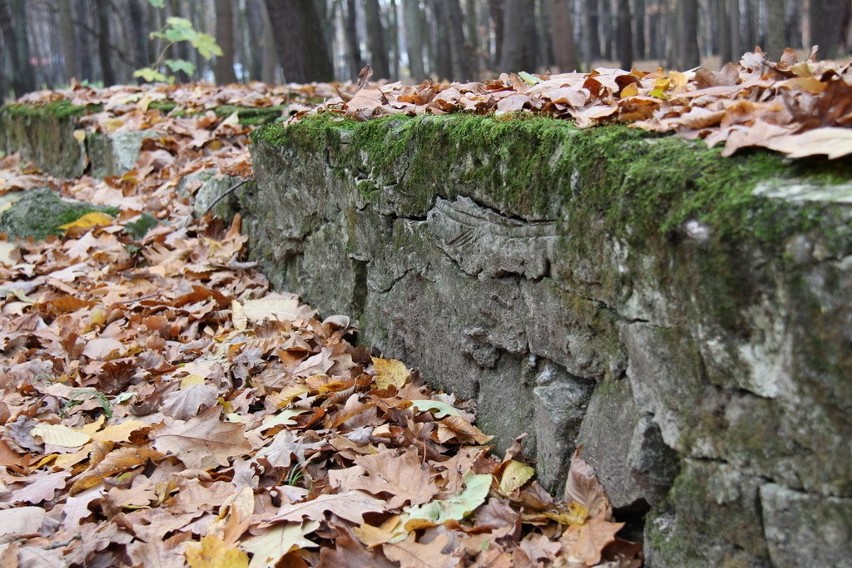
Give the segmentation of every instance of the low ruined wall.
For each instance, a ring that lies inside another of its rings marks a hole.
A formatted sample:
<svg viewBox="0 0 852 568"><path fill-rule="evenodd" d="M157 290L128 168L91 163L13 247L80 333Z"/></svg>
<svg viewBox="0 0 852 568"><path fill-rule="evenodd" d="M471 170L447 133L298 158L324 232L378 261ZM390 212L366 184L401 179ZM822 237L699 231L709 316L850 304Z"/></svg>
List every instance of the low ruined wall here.
<svg viewBox="0 0 852 568"><path fill-rule="evenodd" d="M670 138L650 138L617 126L581 132L563 122L437 116L353 123L327 117L313 118L289 127L270 126L255 133L253 149L257 186L239 197L253 253L275 285L299 293L323 312L352 314L362 329L362 342L419 368L426 380L479 404L479 424L503 447L524 431L542 483L554 489L563 483L570 454L578 443L595 467L621 517L643 525L650 566L829 566L848 561L852 490L851 415L852 408L852 262L850 161L789 163L764 153L726 159L702 146Z"/></svg>

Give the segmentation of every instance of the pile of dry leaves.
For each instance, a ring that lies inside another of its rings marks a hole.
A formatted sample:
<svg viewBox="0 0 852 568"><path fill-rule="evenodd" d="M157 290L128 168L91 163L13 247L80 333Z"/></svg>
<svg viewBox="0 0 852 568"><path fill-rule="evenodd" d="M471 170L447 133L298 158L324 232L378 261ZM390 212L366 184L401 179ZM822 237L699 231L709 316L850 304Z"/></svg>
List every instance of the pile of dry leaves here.
<svg viewBox="0 0 852 568"><path fill-rule="evenodd" d="M591 468L575 456L566 499L554 499L534 481L534 470L519 457L517 444L500 459L488 453L489 437L473 425L473 407L423 385L414 371L350 343L352 331L347 316L320 318L290 294L270 293L266 279L245 261L239 216L228 227L216 219L192 217L189 199L199 182L177 189L189 174L210 166L226 173L248 173L245 129L237 121L208 113L168 118L147 103L158 89L79 90L84 101L112 101L87 121L101 129L152 128L158 133L145 142L136 168L118 178L62 180L48 178L8 157L0 160L0 194L49 184L64 195L121 209L116 217L94 212L64 227L64 235L39 242L0 242L0 562L10 566L403 566L640 566L641 546L615 537L620 528ZM137 227L146 216L159 222L142 236ZM198 88L193 96L219 97L220 91Z"/></svg>
<svg viewBox="0 0 852 568"><path fill-rule="evenodd" d="M611 123L624 123L652 132L672 132L689 139L702 138L711 146L724 143L723 157L730 155L741 148L757 146L781 152L793 158L824 154L834 159L852 153L852 68L850 62L818 62L815 48L807 61L799 62L795 51L787 48L778 62L769 61L757 47L755 52L746 53L738 64L728 63L718 73L702 68L685 72L657 70L652 72L599 68L590 73L565 73L556 75L502 74L496 81L438 84L427 81L416 86L404 86L400 83L362 88L353 95L341 91L317 110L340 113L358 120L393 114L438 114L461 111L482 114L500 114L520 111L573 120L580 127Z"/></svg>

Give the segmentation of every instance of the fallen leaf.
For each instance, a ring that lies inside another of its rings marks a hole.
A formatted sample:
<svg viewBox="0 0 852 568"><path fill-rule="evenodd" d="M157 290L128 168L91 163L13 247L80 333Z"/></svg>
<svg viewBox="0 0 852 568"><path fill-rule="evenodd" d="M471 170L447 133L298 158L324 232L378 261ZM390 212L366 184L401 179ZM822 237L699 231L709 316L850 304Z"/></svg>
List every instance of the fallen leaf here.
<svg viewBox="0 0 852 568"><path fill-rule="evenodd" d="M380 512L385 510L387 505L383 500L377 499L359 491L348 491L343 493L322 495L314 499L288 505L282 505L278 513L269 519L270 523L284 521L301 523L304 519L311 520L324 520L326 512L330 512L353 523L360 524L364 523L363 514L371 512Z"/></svg>
<svg viewBox="0 0 852 568"><path fill-rule="evenodd" d="M253 449L245 437L245 428L243 424L221 422L218 418L221 413L221 408L213 407L201 415L186 421L177 420L156 433L153 445L159 451L173 454L190 469L207 469L228 464L229 458L249 453Z"/></svg>
<svg viewBox="0 0 852 568"><path fill-rule="evenodd" d="M192 568L247 568L249 564L248 555L243 551L226 545L224 541L214 535L207 535L198 543L191 543L187 546L185 554L188 565Z"/></svg>
<svg viewBox="0 0 852 568"><path fill-rule="evenodd" d="M383 390L388 388L392 385L398 389L402 387L410 377L410 372L406 366L398 360L373 357L372 361L376 371L374 379L378 389Z"/></svg>
<svg viewBox="0 0 852 568"><path fill-rule="evenodd" d="M273 567L285 555L292 551L307 548L316 548L317 544L304 537L321 527L319 521L307 521L300 524L287 524L274 526L264 529L258 534L243 540L240 544L241 548L253 555L248 568Z"/></svg>

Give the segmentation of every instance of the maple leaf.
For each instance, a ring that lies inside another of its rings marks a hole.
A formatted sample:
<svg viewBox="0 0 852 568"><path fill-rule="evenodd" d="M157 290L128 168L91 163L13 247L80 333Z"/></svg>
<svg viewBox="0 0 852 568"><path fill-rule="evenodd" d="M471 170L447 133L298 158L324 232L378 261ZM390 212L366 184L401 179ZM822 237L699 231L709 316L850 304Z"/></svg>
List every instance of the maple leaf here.
<svg viewBox="0 0 852 568"><path fill-rule="evenodd" d="M222 409L215 407L185 422L177 420L156 432L153 447L160 451L173 454L191 469L207 469L222 465L227 465L230 458L249 453L253 449L245 436L245 425L237 423L226 423L219 420Z"/></svg>
<svg viewBox="0 0 852 568"><path fill-rule="evenodd" d="M247 568L249 564L248 554L236 548L228 547L225 542L215 535L207 535L198 543L191 543L187 546L185 554L188 565L192 568Z"/></svg>
<svg viewBox="0 0 852 568"><path fill-rule="evenodd" d="M67 478L71 475L69 471L63 471L52 473L45 471L40 471L37 475L26 487L14 491L12 497L12 501L17 503L24 502L35 504L53 500L56 491L65 487Z"/></svg>
<svg viewBox="0 0 852 568"><path fill-rule="evenodd" d="M267 522L285 521L302 523L303 519L312 520L323 520L326 512L330 512L353 523L360 524L364 523L363 514L367 513L384 511L387 505L385 501L377 499L359 491L348 491L343 493L322 495L314 499L288 505L282 505L278 513Z"/></svg>
<svg viewBox="0 0 852 568"><path fill-rule="evenodd" d="M615 540L616 534L625 524L609 522L599 518L594 518L581 526L571 525L561 539L566 556L570 559L576 559L582 562L587 566L595 566L601 562L603 549Z"/></svg>
<svg viewBox="0 0 852 568"><path fill-rule="evenodd" d="M362 468L364 475L349 480L346 488L363 490L375 495L389 492L388 509L398 509L406 503L417 505L430 501L439 490L432 480L429 470L421 461L417 450L410 446L401 456L394 450L389 450L372 455L363 456L356 459L356 463Z"/></svg>
<svg viewBox="0 0 852 568"><path fill-rule="evenodd" d="M400 568L454 568L461 565L461 559L443 552L449 542L449 536L441 534L428 544L416 543L416 534L412 534L403 542L395 544L391 543L382 545L383 552L389 559L400 563Z"/></svg>
<svg viewBox="0 0 852 568"><path fill-rule="evenodd" d="M287 524L270 527L256 535L244 540L239 544L242 548L253 555L248 568L254 568L275 566L280 558L292 551L307 548L314 548L319 545L305 538L306 535L315 531L320 527L320 523L316 521L309 521L299 524Z"/></svg>

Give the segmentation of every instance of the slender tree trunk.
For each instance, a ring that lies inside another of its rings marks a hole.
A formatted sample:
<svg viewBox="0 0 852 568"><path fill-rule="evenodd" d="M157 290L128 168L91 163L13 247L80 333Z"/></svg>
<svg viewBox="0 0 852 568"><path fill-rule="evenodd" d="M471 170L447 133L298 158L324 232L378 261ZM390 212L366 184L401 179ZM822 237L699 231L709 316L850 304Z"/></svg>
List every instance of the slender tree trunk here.
<svg viewBox="0 0 852 568"><path fill-rule="evenodd" d="M464 23L461 8L458 0L445 0L446 6L446 15L450 39L452 67L452 73L451 78L455 80L463 81L472 79L468 56L465 50Z"/></svg>
<svg viewBox="0 0 852 568"><path fill-rule="evenodd" d="M376 79L386 79L390 77L390 71L388 57L388 52L386 47L384 34L385 34L381 19L381 13L378 0L364 0L365 18L366 22L368 46L369 48L372 68Z"/></svg>
<svg viewBox="0 0 852 568"><path fill-rule="evenodd" d="M112 56L113 50L110 38L111 34L110 32L109 5L108 0L95 0L95 7L97 12L98 24L98 34L97 38L98 52L104 86L110 86L117 83L112 61Z"/></svg>
<svg viewBox="0 0 852 568"><path fill-rule="evenodd" d="M263 17L263 55L261 76L261 80L268 83L273 83L277 80L276 73L278 66L278 57L272 25L265 6L261 10Z"/></svg>
<svg viewBox="0 0 852 568"><path fill-rule="evenodd" d="M334 75L333 68L323 36L320 22L313 2L298 0L265 0L276 42L277 50L286 81L300 83L316 81L332 81Z"/></svg>
<svg viewBox="0 0 852 568"><path fill-rule="evenodd" d="M5 45L9 53L13 73L12 86L16 96L20 96L35 89L35 77L32 67L29 62L29 51L27 41L27 34L28 24L23 4L17 3L11 6L8 0L0 0L0 27L2 31Z"/></svg>
<svg viewBox="0 0 852 568"><path fill-rule="evenodd" d="M442 79L452 79L453 75L452 60L452 52L449 28L450 29L446 0L432 0L431 5L434 18L435 57L434 66L434 71L437 76Z"/></svg>
<svg viewBox="0 0 852 568"><path fill-rule="evenodd" d="M849 3L842 0L810 0L810 33L812 42L819 45L819 52L822 58L839 56L850 47L846 45L846 36L852 14L852 8Z"/></svg>
<svg viewBox="0 0 852 568"><path fill-rule="evenodd" d="M144 23L146 22L145 7L147 3L142 0L129 0L127 5L128 9L128 13L131 23L130 27L132 40L134 65L136 69L142 68L149 65L148 52L148 40Z"/></svg>
<svg viewBox="0 0 852 568"><path fill-rule="evenodd" d="M465 0L465 21L467 25L467 41L465 47L471 73L473 78L478 77L481 63L480 58L481 54L478 27L478 17L476 5L476 0Z"/></svg>
<svg viewBox="0 0 852 568"><path fill-rule="evenodd" d="M767 55L774 60L778 59L786 46L785 19L785 4L784 0L766 0L768 13L767 14L767 33L765 47Z"/></svg>
<svg viewBox="0 0 852 568"><path fill-rule="evenodd" d="M506 0L504 18L504 38L500 71L513 72L525 70L533 73L536 69L535 20L535 15L526 0Z"/></svg>
<svg viewBox="0 0 852 568"><path fill-rule="evenodd" d="M633 44L634 48L634 55L636 59L641 60L646 59L647 51L646 52L645 29L646 7L645 0L635 0Z"/></svg>
<svg viewBox="0 0 852 568"><path fill-rule="evenodd" d="M678 42L675 57L675 66L682 71L700 65L700 58L698 44L698 0L679 0L676 12L677 22L676 20Z"/></svg>
<svg viewBox="0 0 852 568"><path fill-rule="evenodd" d="M215 33L216 40L223 52L222 56L217 56L215 66L215 77L218 84L236 83L237 79L234 70L234 33L233 4L231 0L215 0L215 16L216 20Z"/></svg>
<svg viewBox="0 0 852 568"><path fill-rule="evenodd" d="M388 31L390 62L390 75L397 80L400 76L400 58L398 8L396 0L390 0L389 5L389 27Z"/></svg>
<svg viewBox="0 0 852 568"><path fill-rule="evenodd" d="M62 52L64 63L64 78L66 82L80 78L80 68L76 56L77 51L76 46L76 32L73 20L71 2L70 0L59 0L59 23L62 46Z"/></svg>
<svg viewBox="0 0 852 568"><path fill-rule="evenodd" d="M593 60L600 58L600 37L598 28L599 16L599 12L598 8L599 4L599 0L580 0L583 2L585 34L584 37L584 55L586 62L586 68L590 70Z"/></svg>
<svg viewBox="0 0 852 568"><path fill-rule="evenodd" d="M350 67L350 78L354 80L357 76L364 64L361 54L358 38L357 29L357 13L356 0L347 0L347 5L345 25L345 34L348 56Z"/></svg>
<svg viewBox="0 0 852 568"><path fill-rule="evenodd" d="M755 23L756 15L754 0L742 0L744 9L742 16L744 19L744 43L745 43L742 49L752 51L757 44L757 27Z"/></svg>
<svg viewBox="0 0 852 568"><path fill-rule="evenodd" d="M618 0L617 27L616 38L619 64L622 69L628 70L632 68L633 64L633 44L631 24L632 18L629 0Z"/></svg>
<svg viewBox="0 0 852 568"><path fill-rule="evenodd" d="M740 21L740 5L739 0L726 0L728 15L730 22L731 61L738 61L743 53L743 48L741 40Z"/></svg>
<svg viewBox="0 0 852 568"><path fill-rule="evenodd" d="M426 76L423 58L423 51L424 47L421 20L423 16L420 7L419 0L403 0L403 15L406 34L407 46L407 51L409 63L409 71L412 78L417 81L423 80ZM350 0L353 4L354 0Z"/></svg>
<svg viewBox="0 0 852 568"><path fill-rule="evenodd" d="M568 0L550 0L550 22L555 64L559 71L566 72L576 70L579 66L572 19L571 14L571 7Z"/></svg>
<svg viewBox="0 0 852 568"><path fill-rule="evenodd" d="M731 37L730 18L728 17L727 10L726 0L716 0L714 14L718 28L718 52L722 64L731 61L733 57L731 50Z"/></svg>
<svg viewBox="0 0 852 568"><path fill-rule="evenodd" d="M495 47L493 57L491 61L491 66L495 68L499 66L502 59L502 53L504 38L504 12L502 0L489 0L489 11L494 31L495 41Z"/></svg>
<svg viewBox="0 0 852 568"><path fill-rule="evenodd" d="M600 17L602 32L602 42L604 47L603 56L606 60L613 60L615 56L613 48L613 18L611 0L601 0L599 4L600 8Z"/></svg>

